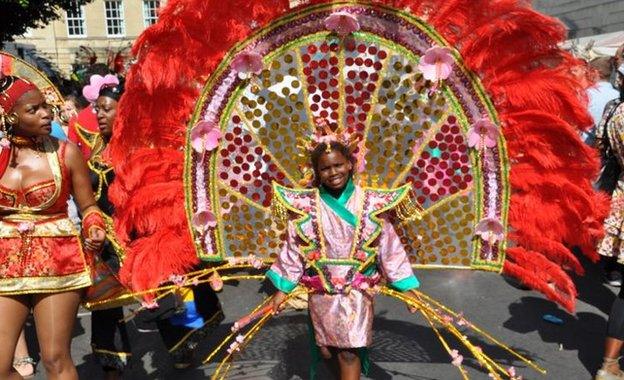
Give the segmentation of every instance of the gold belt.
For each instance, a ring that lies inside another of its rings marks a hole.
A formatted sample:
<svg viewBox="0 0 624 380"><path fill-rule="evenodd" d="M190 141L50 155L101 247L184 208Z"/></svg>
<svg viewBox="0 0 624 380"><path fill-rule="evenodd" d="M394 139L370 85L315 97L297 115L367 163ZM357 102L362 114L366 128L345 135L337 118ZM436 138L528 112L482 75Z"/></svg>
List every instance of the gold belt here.
<svg viewBox="0 0 624 380"><path fill-rule="evenodd" d="M66 213L48 214L38 214L16 213L0 217L0 238L12 238L28 236L31 237L66 237L79 236L79 232Z"/></svg>

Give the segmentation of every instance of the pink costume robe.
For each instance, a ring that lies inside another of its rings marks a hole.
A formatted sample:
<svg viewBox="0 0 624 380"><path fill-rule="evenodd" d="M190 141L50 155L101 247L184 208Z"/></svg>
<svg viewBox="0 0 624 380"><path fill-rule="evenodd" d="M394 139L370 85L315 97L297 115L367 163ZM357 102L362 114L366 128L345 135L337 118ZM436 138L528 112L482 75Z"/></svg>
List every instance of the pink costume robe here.
<svg viewBox="0 0 624 380"><path fill-rule="evenodd" d="M294 217L289 219L287 239L276 261L266 275L279 290L289 293L300 283L313 291L309 297L309 308L317 345L344 348L356 348L369 346L372 340L373 296L367 291L384 277L390 287L400 291L405 291L417 288L420 284L414 275L405 251L392 225L384 214L397 205L407 192L405 187L394 190L362 189L351 184L352 194L343 205L355 218L355 227L339 215L341 210L328 204L320 197L318 189L306 190L296 190L275 186L275 193Z"/></svg>

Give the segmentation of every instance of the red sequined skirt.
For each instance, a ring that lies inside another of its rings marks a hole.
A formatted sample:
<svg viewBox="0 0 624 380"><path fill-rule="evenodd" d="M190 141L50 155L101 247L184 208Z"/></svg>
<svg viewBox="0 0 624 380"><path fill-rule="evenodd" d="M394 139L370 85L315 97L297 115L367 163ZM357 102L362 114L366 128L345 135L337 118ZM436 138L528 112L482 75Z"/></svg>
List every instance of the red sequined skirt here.
<svg viewBox="0 0 624 380"><path fill-rule="evenodd" d="M79 234L73 224L66 216L49 218L42 220L0 220L0 295L9 295L39 293L52 293L77 289L90 286L92 282L91 278L90 259L83 251Z"/></svg>

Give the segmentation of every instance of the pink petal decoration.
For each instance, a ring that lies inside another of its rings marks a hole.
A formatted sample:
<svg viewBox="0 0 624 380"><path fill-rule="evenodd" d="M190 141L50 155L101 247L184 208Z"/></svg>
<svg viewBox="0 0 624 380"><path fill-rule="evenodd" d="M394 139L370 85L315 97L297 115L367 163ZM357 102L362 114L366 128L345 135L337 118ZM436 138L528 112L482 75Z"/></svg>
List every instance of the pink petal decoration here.
<svg viewBox="0 0 624 380"><path fill-rule="evenodd" d="M0 152L2 149L9 148L10 146L10 140L6 139L8 138L2 137L4 138L0 139Z"/></svg>
<svg viewBox="0 0 624 380"><path fill-rule="evenodd" d="M500 132L497 126L488 119L486 118L481 118L471 126L468 132L468 137L467 146L480 150L485 147L492 148L496 146Z"/></svg>
<svg viewBox="0 0 624 380"><path fill-rule="evenodd" d="M458 367L461 366L461 365L463 361L463 356L461 355L459 355L453 359L452 362L453 365Z"/></svg>
<svg viewBox="0 0 624 380"><path fill-rule="evenodd" d="M504 228L502 224L496 218L486 217L477 224L475 228L475 235L479 236L484 240L492 244L503 239L504 235Z"/></svg>
<svg viewBox="0 0 624 380"><path fill-rule="evenodd" d="M367 255L364 251L360 250L358 250L355 254L355 258L358 260L363 262L366 261L367 257Z"/></svg>
<svg viewBox="0 0 624 380"><path fill-rule="evenodd" d="M214 228L217 224L217 220L215 215L209 211L206 210L195 213L192 219L192 224L194 228L198 231L203 232L210 228Z"/></svg>
<svg viewBox="0 0 624 380"><path fill-rule="evenodd" d="M90 77L90 84L83 87L82 91L83 95L89 102L93 103L97 100L101 87L105 85L119 85L119 79L115 75L109 74L103 77L103 76L97 74Z"/></svg>
<svg viewBox="0 0 624 380"><path fill-rule="evenodd" d="M346 36L356 31L360 30L360 25L357 17L346 12L335 12L326 18L324 22L327 29L333 31L341 37Z"/></svg>
<svg viewBox="0 0 624 380"><path fill-rule="evenodd" d="M211 151L218 147L220 138L222 137L222 133L216 124L208 121L200 121L195 125L191 131L191 144L194 150L199 153L203 153L207 151Z"/></svg>
<svg viewBox="0 0 624 380"><path fill-rule="evenodd" d="M421 58L418 66L419 70L423 73L423 77L427 80L435 82L446 79L450 76L454 62L454 59L449 48L434 46L429 48Z"/></svg>
<svg viewBox="0 0 624 380"><path fill-rule="evenodd" d="M249 263L253 268L258 269L262 268L263 264L263 262L261 259L256 256L252 254L251 253L248 257L248 261Z"/></svg>
<svg viewBox="0 0 624 380"><path fill-rule="evenodd" d="M232 68L241 76L240 74L247 75L255 74L256 75L260 74L264 67L264 63L260 54L253 52L241 52L234 58L231 64Z"/></svg>
<svg viewBox="0 0 624 380"><path fill-rule="evenodd" d="M141 304L142 307L146 309L155 309L159 307L158 302L154 300L150 301L143 301Z"/></svg>
<svg viewBox="0 0 624 380"><path fill-rule="evenodd" d="M452 364L459 367L462 364L463 360L463 356L459 354L460 353L456 350L454 349L452 350L451 350L450 354L453 360L452 359Z"/></svg>
<svg viewBox="0 0 624 380"><path fill-rule="evenodd" d="M222 280L220 275L216 272L209 278L209 284L213 290L217 292L222 290L223 286L223 280Z"/></svg>
<svg viewBox="0 0 624 380"><path fill-rule="evenodd" d="M27 222L22 222L18 224L17 229L20 234L23 234L28 233L33 231L35 227L35 225L33 222L29 221Z"/></svg>
<svg viewBox="0 0 624 380"><path fill-rule="evenodd" d="M184 286L186 281L186 277L182 275L176 275L172 274L169 278L170 281L175 285L181 287L179 286Z"/></svg>

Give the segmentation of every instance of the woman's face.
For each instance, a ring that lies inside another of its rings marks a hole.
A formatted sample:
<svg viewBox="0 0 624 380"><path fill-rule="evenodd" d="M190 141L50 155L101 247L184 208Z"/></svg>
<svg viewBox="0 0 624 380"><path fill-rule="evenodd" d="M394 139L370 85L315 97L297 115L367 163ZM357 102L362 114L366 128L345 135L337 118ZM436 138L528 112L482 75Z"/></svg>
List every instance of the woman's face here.
<svg viewBox="0 0 624 380"><path fill-rule="evenodd" d="M50 135L52 128L51 124L52 120L52 111L41 92L37 89L33 89L22 95L16 102L13 108L12 112L17 115L17 124L12 131L16 135L28 137L36 137Z"/></svg>
<svg viewBox="0 0 624 380"><path fill-rule="evenodd" d="M319 176L320 183L329 190L338 191L342 190L346 185L350 177L353 167L349 159L340 152L336 150L322 153L319 158L317 166L317 173Z"/></svg>
<svg viewBox="0 0 624 380"><path fill-rule="evenodd" d="M116 115L117 108L118 102L110 97L104 96L99 96L96 102L95 109L98 122L99 129L102 136L107 137L112 137L113 125Z"/></svg>

